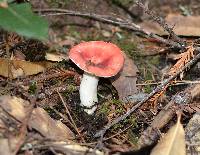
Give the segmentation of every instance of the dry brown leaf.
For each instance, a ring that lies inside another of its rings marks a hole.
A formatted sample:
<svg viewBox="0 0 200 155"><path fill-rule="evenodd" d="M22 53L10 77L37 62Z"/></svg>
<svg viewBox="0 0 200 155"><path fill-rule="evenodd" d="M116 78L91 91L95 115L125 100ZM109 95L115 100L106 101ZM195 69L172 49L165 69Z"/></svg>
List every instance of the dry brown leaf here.
<svg viewBox="0 0 200 155"><path fill-rule="evenodd" d="M17 146L21 139L20 138L16 136L17 137L9 137L9 139L4 138L0 138L0 155L15 155L14 151L15 151L16 146Z"/></svg>
<svg viewBox="0 0 200 155"><path fill-rule="evenodd" d="M65 125L62 122L54 120L50 117L46 111L41 108L35 108L32 113L29 123L29 127L34 129L41 133L44 136L51 139L56 140L61 140L66 141L69 139L73 139L74 137L74 135L70 129ZM12 116L21 122L24 120L27 115L27 114L30 104L29 102L24 100L20 98L8 96L4 96L0 97L0 106L7 112Z"/></svg>
<svg viewBox="0 0 200 155"><path fill-rule="evenodd" d="M183 36L200 36L200 16L184 16L177 14L168 14L168 15L165 19L166 23L173 27L173 32L174 30L175 34ZM168 35L168 33L164 31L162 27L158 26L160 25L155 22L151 21L145 21L139 25L146 30L150 32L155 33L161 35Z"/></svg>
<svg viewBox="0 0 200 155"><path fill-rule="evenodd" d="M180 122L180 117L177 122L166 134L154 148L151 153L150 155L186 155L185 137L185 133L182 124Z"/></svg>
<svg viewBox="0 0 200 155"><path fill-rule="evenodd" d="M16 97L6 96L1 96L0 99L0 104L1 108L19 121L23 121L27 115L28 114L26 108L28 109L29 105L30 105L29 102ZM22 140L22 138L18 135L14 136L10 134L8 138L0 138L0 155L14 155L17 147Z"/></svg>
<svg viewBox="0 0 200 155"><path fill-rule="evenodd" d="M116 89L118 93L120 99L122 99L130 95L132 95L137 92L136 82L137 78L137 74L138 70L136 65L134 64L133 60L129 58L125 55L124 54L125 60L124 66L121 72L117 76L112 79L112 83L113 85Z"/></svg>
<svg viewBox="0 0 200 155"><path fill-rule="evenodd" d="M32 62L20 60L11 60L0 58L0 75L6 77L13 78L13 79L21 76L25 76L37 74L44 71L48 68L53 66L53 63L47 62L46 61L42 62Z"/></svg>
<svg viewBox="0 0 200 155"><path fill-rule="evenodd" d="M60 54L50 53L46 53L46 57L45 55L46 60L52 61L59 62L63 60L69 60L69 58L67 54Z"/></svg>
<svg viewBox="0 0 200 155"><path fill-rule="evenodd" d="M74 139L74 135L70 129L65 126L62 122L58 121L52 119L44 109L37 107L39 108L34 109L30 120L29 122L29 126L32 128L33 128L38 131L44 136L50 139L57 140L59 140L66 141L70 139Z"/></svg>
<svg viewBox="0 0 200 155"><path fill-rule="evenodd" d="M14 155L13 151L12 153L12 148L10 148L9 140L7 139L1 138L0 141L0 154L3 155Z"/></svg>
<svg viewBox="0 0 200 155"><path fill-rule="evenodd" d="M30 104L29 102L24 100L20 98L8 96L1 96L0 99L0 106L7 112L12 116L18 120L19 121L23 121L26 116L27 112L27 108L28 108Z"/></svg>

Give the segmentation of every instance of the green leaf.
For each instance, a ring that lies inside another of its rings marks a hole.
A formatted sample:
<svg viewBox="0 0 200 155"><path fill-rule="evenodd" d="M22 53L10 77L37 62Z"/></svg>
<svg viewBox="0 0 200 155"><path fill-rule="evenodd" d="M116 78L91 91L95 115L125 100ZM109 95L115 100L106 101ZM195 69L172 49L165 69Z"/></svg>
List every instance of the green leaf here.
<svg viewBox="0 0 200 155"><path fill-rule="evenodd" d="M40 17L32 13L31 7L30 4L26 3L22 3L24 4L10 4L9 7L5 8L0 8L0 27L9 31L13 31L19 34L30 38L34 38L42 40L47 39L48 35L48 25L47 21Z"/></svg>

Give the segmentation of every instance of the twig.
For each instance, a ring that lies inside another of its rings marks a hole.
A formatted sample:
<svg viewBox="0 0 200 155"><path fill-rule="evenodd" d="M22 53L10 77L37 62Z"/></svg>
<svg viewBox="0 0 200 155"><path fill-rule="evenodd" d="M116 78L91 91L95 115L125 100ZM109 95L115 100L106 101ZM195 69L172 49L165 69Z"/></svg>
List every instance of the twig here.
<svg viewBox="0 0 200 155"><path fill-rule="evenodd" d="M155 94L158 92L159 92L175 78L182 72L187 68L191 66L200 59L200 52L199 54L194 57L194 58L178 71L172 76L171 76L167 79L164 80L163 83L162 83L155 88L150 94L137 104L134 106L123 115L115 119L110 123L107 124L102 130L98 131L95 135L95 137L100 137L102 138L108 129L109 129L114 125L118 123L123 120L136 110L136 109L142 105L148 100Z"/></svg>
<svg viewBox="0 0 200 155"><path fill-rule="evenodd" d="M75 126L71 123L71 120L70 122L68 118L67 118L61 113L52 106L50 106L48 107L52 110L64 120L70 123L71 126Z"/></svg>
<svg viewBox="0 0 200 155"><path fill-rule="evenodd" d="M200 81L198 80L193 81L189 80L184 80L180 81L175 81L175 83L169 84L173 86L176 85L181 85L196 84L200 84ZM157 85L162 83L162 81L158 81L160 82L153 82L141 83L137 83L136 86L140 86L153 85Z"/></svg>
<svg viewBox="0 0 200 155"><path fill-rule="evenodd" d="M81 135L72 117L67 106L66 107L66 103L60 93L57 91L58 94L63 104L63 106L64 106L69 117L71 122L72 122L74 128L80 137L83 141L84 143L85 141Z"/></svg>
<svg viewBox="0 0 200 155"><path fill-rule="evenodd" d="M174 48L182 49L183 47L182 45L174 41L165 39L157 35L147 31L142 28L138 25L128 20L126 20L119 18L115 18L111 16L106 15L102 15L91 13L86 13L75 11L70 10L53 8L54 9L39 9L41 10L36 9L33 11L42 13L42 16L55 16L62 15L77 16L91 19L106 23L115 25L120 27L126 29L137 32L138 32L145 36L143 37L149 38L153 38L164 44L172 46Z"/></svg>
<svg viewBox="0 0 200 155"><path fill-rule="evenodd" d="M150 10L144 5L140 2L138 1L134 2L141 8L143 9L145 13L146 13L156 22L166 31L167 31L174 41L179 43L182 47L185 47L185 42L183 42L183 40L176 35L173 30L173 27L169 27L169 26L165 21L164 19L158 16L157 16Z"/></svg>

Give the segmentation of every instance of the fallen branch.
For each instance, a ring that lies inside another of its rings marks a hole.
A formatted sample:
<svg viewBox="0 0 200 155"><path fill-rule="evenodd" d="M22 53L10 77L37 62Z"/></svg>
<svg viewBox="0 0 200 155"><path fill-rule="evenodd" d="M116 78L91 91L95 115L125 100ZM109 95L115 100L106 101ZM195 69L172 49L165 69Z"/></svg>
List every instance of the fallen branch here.
<svg viewBox="0 0 200 155"><path fill-rule="evenodd" d="M86 13L75 11L63 9L59 9L56 8L52 9L35 9L34 12L41 13L42 13L42 16L53 16L64 15L75 16L92 19L98 21L118 26L122 28L130 30L136 32L138 32L147 38L152 38L158 40L158 41L167 45L169 45L173 48L183 49L181 48L183 48L182 44L180 44L176 42L171 40L165 39L157 35L147 31L131 21L119 18L115 18L111 16L105 15L101 15L93 13Z"/></svg>
<svg viewBox="0 0 200 155"><path fill-rule="evenodd" d="M164 19L158 16L157 16L142 3L138 1L134 2L141 8L143 9L146 14L147 14L156 22L166 31L167 31L174 41L178 43L183 47L185 47L185 42L174 33L173 28L174 27L171 27L166 23Z"/></svg>
<svg viewBox="0 0 200 155"><path fill-rule="evenodd" d="M172 76L171 76L167 79L166 79L159 85L146 97L144 99L134 106L123 115L117 118L110 123L107 124L102 130L98 131L95 135L95 137L101 137L101 139L103 139L102 136L103 137L107 130L111 128L114 125L118 123L126 118L132 113L139 107L145 103L147 101L154 95L159 92L175 78L186 69L190 67L200 59L200 53L197 55L183 67Z"/></svg>
<svg viewBox="0 0 200 155"><path fill-rule="evenodd" d="M200 84L194 84L188 87L184 90L174 95L169 103L159 112L157 116L156 115L151 123L151 124L147 129L142 132L141 136L138 141L138 147L140 148L154 144L159 137L158 133L159 129L163 128L176 114L176 107L184 108L184 106L190 104L193 98L195 98L200 92Z"/></svg>

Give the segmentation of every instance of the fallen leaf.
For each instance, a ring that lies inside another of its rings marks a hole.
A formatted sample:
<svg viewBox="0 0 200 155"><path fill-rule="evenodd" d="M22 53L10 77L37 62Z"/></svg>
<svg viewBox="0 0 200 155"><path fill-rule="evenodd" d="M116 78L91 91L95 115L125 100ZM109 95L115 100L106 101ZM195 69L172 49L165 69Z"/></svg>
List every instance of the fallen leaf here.
<svg viewBox="0 0 200 155"><path fill-rule="evenodd" d="M53 120L48 114L46 111L41 108L38 107L33 110L31 117L28 124L30 128L32 128L36 130L42 134L44 136L50 139L57 140L67 141L74 138L74 135L70 129L60 121ZM20 98L8 96L1 96L0 99L0 106L8 113L19 121L22 122L25 118L27 115L30 104L29 102Z"/></svg>
<svg viewBox="0 0 200 155"><path fill-rule="evenodd" d="M24 100L20 98L8 96L1 96L0 99L0 104L3 109L8 113L19 121L23 121L27 114L27 111L26 113L28 106L29 108L30 103L29 102Z"/></svg>
<svg viewBox="0 0 200 155"><path fill-rule="evenodd" d="M38 131L44 136L50 139L57 140L59 140L66 141L70 139L74 139L74 135L70 129L60 121L53 120L44 109L37 107L39 108L34 109L34 110L31 117L29 124L30 127L33 128Z"/></svg>
<svg viewBox="0 0 200 155"><path fill-rule="evenodd" d="M177 122L166 134L154 148L151 153L150 155L186 155L185 135L185 133L182 124L180 122L180 117Z"/></svg>
<svg viewBox="0 0 200 155"><path fill-rule="evenodd" d="M122 100L126 97L130 95L132 95L136 93L137 91L136 83L137 79L137 74L138 70L136 65L134 64L133 60L129 58L125 55L124 54L125 61L124 66L121 72L116 76L111 79L113 85L116 89L118 93L120 99Z"/></svg>
<svg viewBox="0 0 200 155"><path fill-rule="evenodd" d="M17 145L17 144L20 140L19 138L13 137L9 137L9 139L5 138L1 138L0 141L0 155L15 155L14 150Z"/></svg>
<svg viewBox="0 0 200 155"><path fill-rule="evenodd" d="M165 19L166 23L169 24L170 27L173 27L173 32L174 30L175 34L183 36L200 36L200 16L184 16L177 14L168 14L168 15ZM159 35L167 35L169 34L165 31L163 29L159 24L153 21L145 21L139 25L144 29L149 32L155 33Z"/></svg>
<svg viewBox="0 0 200 155"><path fill-rule="evenodd" d="M67 54L58 54L50 53L46 53L46 57L45 55L46 60L52 61L59 62L63 60L69 60L69 56L68 58Z"/></svg>
<svg viewBox="0 0 200 155"><path fill-rule="evenodd" d="M15 118L17 120L22 122L24 120L28 113L27 109L29 108L29 102L22 99L16 97L6 96L1 96L0 99L0 104L1 108L5 111L11 116ZM12 133L14 134L9 134L9 136L1 137L0 140L0 155L15 155L17 150L18 150L19 144L20 146L23 141L23 140L22 136L19 136L23 133L16 134ZM6 127L4 128L8 130L8 128Z"/></svg>
<svg viewBox="0 0 200 155"><path fill-rule="evenodd" d="M3 155L13 155L12 151L10 150L12 150L9 145L9 140L4 138L1 138L0 141L0 154Z"/></svg>
<svg viewBox="0 0 200 155"><path fill-rule="evenodd" d="M4 129L6 128L6 126L4 122L0 119L0 129ZM0 130L0 131L1 131L2 130Z"/></svg>
<svg viewBox="0 0 200 155"><path fill-rule="evenodd" d="M21 76L25 76L37 74L44 71L48 68L53 66L53 63L45 61L41 62L32 62L20 60L12 60L1 58L0 59L0 75L6 77L13 78L13 79Z"/></svg>

